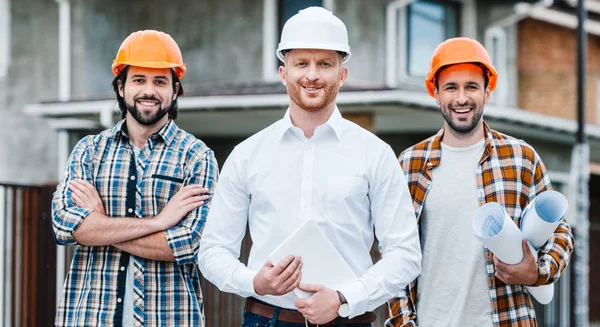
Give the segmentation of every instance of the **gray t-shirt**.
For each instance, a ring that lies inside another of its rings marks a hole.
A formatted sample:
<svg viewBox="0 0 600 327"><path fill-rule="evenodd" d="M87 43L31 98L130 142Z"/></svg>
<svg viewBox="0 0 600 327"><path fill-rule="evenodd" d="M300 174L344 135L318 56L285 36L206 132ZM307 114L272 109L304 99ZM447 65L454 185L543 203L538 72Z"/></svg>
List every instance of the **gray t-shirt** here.
<svg viewBox="0 0 600 327"><path fill-rule="evenodd" d="M432 170L432 183L427 195L420 224L421 242L423 255L422 272L418 279L417 309L418 323L420 327L434 327L469 326L478 327L493 326L491 301L489 293L485 260L483 247L472 233L472 221L479 204L476 187L476 170L484 149L484 138L472 146L461 148L452 148L442 143L442 151L440 164Z"/></svg>

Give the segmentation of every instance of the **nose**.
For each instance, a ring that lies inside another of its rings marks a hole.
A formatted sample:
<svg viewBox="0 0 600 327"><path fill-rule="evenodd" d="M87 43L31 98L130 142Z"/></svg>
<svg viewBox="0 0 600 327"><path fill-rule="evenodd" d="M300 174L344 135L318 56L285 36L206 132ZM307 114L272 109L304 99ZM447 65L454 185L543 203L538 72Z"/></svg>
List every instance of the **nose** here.
<svg viewBox="0 0 600 327"><path fill-rule="evenodd" d="M156 90L154 85L152 84L154 83L147 83L142 91L144 96L155 96L156 94Z"/></svg>
<svg viewBox="0 0 600 327"><path fill-rule="evenodd" d="M318 81L320 77L319 73L315 64L311 64L308 69L308 71L305 76L305 77L308 81L313 82Z"/></svg>
<svg viewBox="0 0 600 327"><path fill-rule="evenodd" d="M457 97L456 101L460 106L465 105L469 101L468 97L464 88L460 88Z"/></svg>

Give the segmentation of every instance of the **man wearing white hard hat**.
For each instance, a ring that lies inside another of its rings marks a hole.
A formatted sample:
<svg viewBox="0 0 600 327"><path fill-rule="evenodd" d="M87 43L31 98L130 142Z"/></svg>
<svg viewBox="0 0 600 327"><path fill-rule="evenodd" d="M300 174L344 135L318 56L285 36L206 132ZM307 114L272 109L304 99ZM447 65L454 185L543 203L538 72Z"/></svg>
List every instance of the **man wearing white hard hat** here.
<svg viewBox="0 0 600 327"><path fill-rule="evenodd" d="M242 326L304 326L310 324L325 326L370 326L376 318L372 311L403 288L420 273L421 254L414 213L405 179L391 148L374 135L342 117L336 105L336 97L349 72L344 64L351 56L345 24L326 9L310 6L286 21L277 53L284 66L280 67L280 76L289 96L289 107L283 118L238 145L225 162L201 243L198 261L203 275L222 290L248 298ZM321 285L306 285L302 283L302 258L290 255L279 262L269 262L268 257L291 233L308 220L314 220L358 277L337 289L330 289ZM240 247L248 224L253 244L247 266L239 261ZM374 238L374 229L385 257L374 265L370 253ZM315 294L308 298L300 299L292 292L296 287Z"/></svg>

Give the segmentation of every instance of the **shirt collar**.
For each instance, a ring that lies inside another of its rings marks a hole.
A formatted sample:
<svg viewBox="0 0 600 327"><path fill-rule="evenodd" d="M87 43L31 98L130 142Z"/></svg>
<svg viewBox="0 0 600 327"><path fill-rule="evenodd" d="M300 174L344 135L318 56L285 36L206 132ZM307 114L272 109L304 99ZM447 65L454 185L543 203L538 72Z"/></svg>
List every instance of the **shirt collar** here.
<svg viewBox="0 0 600 327"><path fill-rule="evenodd" d="M338 140L340 141L343 130L343 118L337 106L336 106L333 111L329 119L321 126L327 125L332 129ZM277 127L276 134L279 140L283 137L287 131L294 127L295 127L292 122L291 119L289 108L288 108L284 116Z"/></svg>
<svg viewBox="0 0 600 327"><path fill-rule="evenodd" d="M430 157L427 163L428 168L432 168L438 166L440 162L441 156L441 141L445 131L443 127L438 132L433 138L430 144ZM482 160L484 160L489 156L490 156L494 153L493 150L494 147L493 140L494 139L490 129L487 123L483 122L484 131L485 145L484 155L482 156Z"/></svg>
<svg viewBox="0 0 600 327"><path fill-rule="evenodd" d="M169 119L167 123L157 132L150 137L155 138L160 137L165 143L168 147L172 143L176 136L178 130L177 126L173 120ZM129 138L127 132L126 119L123 119L117 123L111 130L111 135L114 136L120 134Z"/></svg>

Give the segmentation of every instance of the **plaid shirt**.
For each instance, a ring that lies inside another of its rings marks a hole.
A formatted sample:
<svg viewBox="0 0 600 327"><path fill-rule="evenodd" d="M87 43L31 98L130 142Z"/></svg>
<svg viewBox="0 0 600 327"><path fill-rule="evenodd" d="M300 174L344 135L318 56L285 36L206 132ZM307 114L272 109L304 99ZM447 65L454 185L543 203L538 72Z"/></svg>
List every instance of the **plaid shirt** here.
<svg viewBox="0 0 600 327"><path fill-rule="evenodd" d="M103 201L107 215L114 218L125 217L147 218L158 215L170 199L183 185L200 184L210 189L211 196L218 174L218 167L212 151L203 143L181 129L171 120L157 133L148 138L136 161L123 119L114 127L99 134L83 138L76 146L69 159L64 178L58 186L53 199L53 229L57 243L61 245L73 245L77 244L72 234L92 211L76 205L67 184L74 179L82 179L94 185ZM123 300L129 259L133 260L133 290L134 326L204 326L203 307L199 273L195 260L203 227L210 206L208 200L203 206L189 213L175 226L164 232L176 262L155 261L131 255L112 246L78 246L65 282L61 300L58 305L55 321L56 326L122 326Z"/></svg>
<svg viewBox="0 0 600 327"><path fill-rule="evenodd" d="M524 142L492 130L484 122L485 149L476 171L477 189L480 205L490 202L497 202L503 205L507 212L519 227L524 208L540 193L551 189L550 181L543 163L533 148ZM495 326L537 326L534 308L529 295L522 285L507 285L494 277L495 271L491 252L484 247L488 277L489 293L492 305L492 317ZM406 175L412 197L417 219L419 221L431 182L431 170L439 165L441 156L441 140L444 132L443 128L434 136L404 151L399 158L401 166ZM539 278L535 285L542 285L556 282L569 262L573 248L574 239L569 225L563 220L546 243L539 251L538 268ZM416 280L389 302L391 318L387 320L385 326L416 326L417 316L416 312L417 286Z"/></svg>

